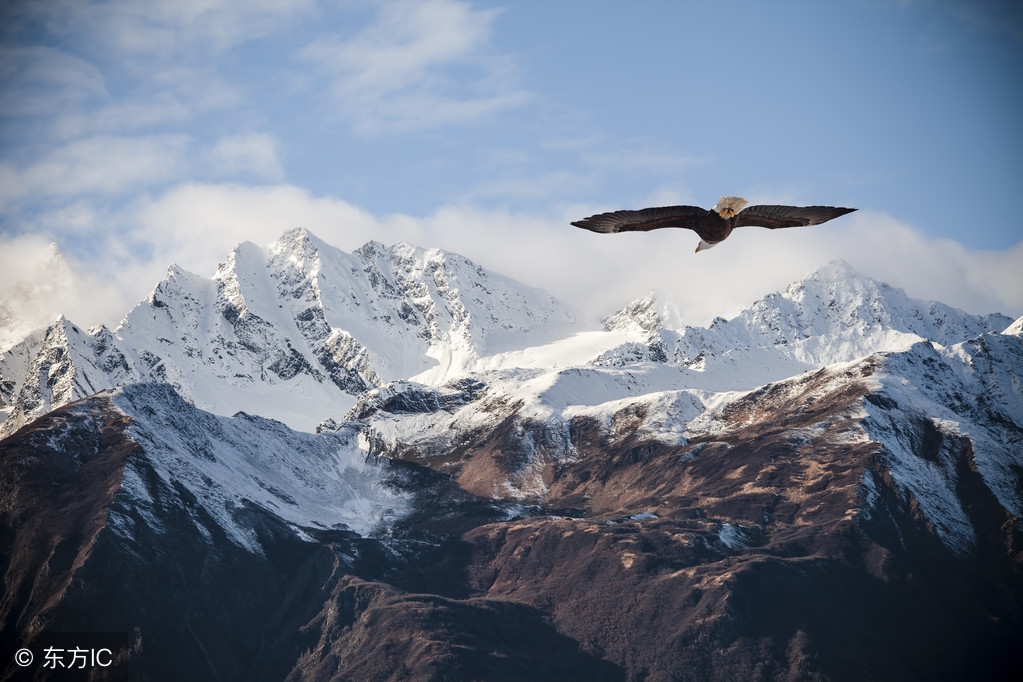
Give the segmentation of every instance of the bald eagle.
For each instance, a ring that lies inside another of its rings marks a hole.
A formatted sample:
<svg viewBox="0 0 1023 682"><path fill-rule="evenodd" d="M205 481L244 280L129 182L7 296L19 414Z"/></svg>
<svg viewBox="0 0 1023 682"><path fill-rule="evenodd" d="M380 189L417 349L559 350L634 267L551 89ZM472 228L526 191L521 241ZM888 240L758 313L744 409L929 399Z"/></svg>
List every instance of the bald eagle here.
<svg viewBox="0 0 1023 682"><path fill-rule="evenodd" d="M622 210L594 215L571 224L578 227L601 233L615 233L629 231L646 231L668 227L686 228L694 231L702 238L695 252L710 248L726 239L735 227L756 226L772 229L801 226L816 225L857 210L853 208L818 206L799 207L776 205L756 205L744 208L748 202L740 197L721 197L714 209L708 210L694 206L672 206L649 208L638 210Z"/></svg>

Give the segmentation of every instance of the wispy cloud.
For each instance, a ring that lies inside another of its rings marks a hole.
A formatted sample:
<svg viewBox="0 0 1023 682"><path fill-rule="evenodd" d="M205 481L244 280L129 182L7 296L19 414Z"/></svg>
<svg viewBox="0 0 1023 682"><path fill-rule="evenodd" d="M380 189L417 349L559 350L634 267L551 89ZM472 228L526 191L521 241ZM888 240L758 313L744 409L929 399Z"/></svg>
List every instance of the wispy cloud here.
<svg viewBox="0 0 1023 682"><path fill-rule="evenodd" d="M555 197L568 195L579 189L594 184L589 176L563 169L543 173L525 174L499 180L492 180L481 184L464 193L461 199L467 202L476 202L482 200L495 198L504 201L521 201L535 199L549 200Z"/></svg>
<svg viewBox="0 0 1023 682"><path fill-rule="evenodd" d="M36 145L50 141L58 142L100 134L123 134L128 132L179 127L192 123L198 114L237 106L242 102L241 90L210 69L175 66L155 69L141 78L123 78L113 87L117 92L113 94L104 73L94 64L80 57L49 47L0 47L0 118L7 129L23 131L19 144L31 141Z"/></svg>
<svg viewBox="0 0 1023 682"><path fill-rule="evenodd" d="M251 133L221 137L205 157L215 174L228 176L247 175L266 180L280 180L284 175L278 156L278 144L276 139L268 133Z"/></svg>
<svg viewBox="0 0 1023 682"><path fill-rule="evenodd" d="M99 69L89 62L52 48L40 46L24 47L0 47L0 91L3 95L0 99L0 116L7 117L36 116L49 116L68 108L77 108L92 103L105 101L108 97L105 79Z"/></svg>
<svg viewBox="0 0 1023 682"><path fill-rule="evenodd" d="M601 236L572 227L569 221L587 213L585 206L560 216L449 205L424 218L401 215L376 216L346 202L288 185L250 186L189 183L102 217L103 226L113 228L94 237L109 241L100 251L102 257L81 272L103 274L109 282L103 289L103 310L112 310L119 300L118 316L148 292L172 262L207 277L235 244L245 240L267 245L289 227L304 226L328 242L350 251L372 238L389 244L403 240L422 246L434 246L463 254L488 268L545 289L577 307L586 317L597 318L651 291L678 310L683 322L706 325L715 316L731 317L760 297L835 259L844 259L863 274L905 289L911 297L941 301L974 313L999 311L1016 317L1023 312L1023 242L1003 251L977 251L948 240L935 239L884 214L864 211L820 227L777 231L742 229L717 248L695 255L696 236L683 229ZM117 323L109 318L75 320L80 324ZM82 215L81 220L96 221L96 216Z"/></svg>
<svg viewBox="0 0 1023 682"><path fill-rule="evenodd" d="M277 27L280 18L306 11L312 2L237 2L222 0L129 1L87 2L56 0L46 3L16 3L2 10L0 56L0 205L5 229L34 229L29 223L88 201L98 206L114 198L125 200L134 193L155 192L187 177L239 177L278 182L283 176L276 138L264 133L239 134L234 126L254 127L240 116L230 119L231 131L217 135L224 124L209 115L243 108L243 88L229 82L215 66L208 66L203 57L254 38ZM11 32L17 25L34 28L17 35ZM47 45L23 44L34 39Z"/></svg>
<svg viewBox="0 0 1023 682"><path fill-rule="evenodd" d="M488 161L494 170L503 170L504 177L495 178L492 171L486 179L456 195L459 203L474 203L491 200L519 204L542 201L549 205L563 205L564 197L595 195L610 187L614 188L609 201L622 200L624 194L639 205L661 205L679 202L684 197L692 203L692 198L683 192L680 179L673 182L667 179L681 178L686 171L706 162L702 159L675 152L662 146L657 150L652 141L636 138L624 142L609 140L597 136L567 143L561 140L549 143L548 147L557 149L560 166L552 170L548 158L540 158L520 149L497 148L488 151ZM642 195L635 195L632 185L648 187L648 183L660 183L659 187L651 191L644 188Z"/></svg>
<svg viewBox="0 0 1023 682"><path fill-rule="evenodd" d="M0 210L25 198L36 200L45 198L73 196L89 192L109 195L173 177L186 162L189 139L183 135L168 134L135 137L103 135L74 141L54 149L41 158L23 166L0 164Z"/></svg>
<svg viewBox="0 0 1023 682"><path fill-rule="evenodd" d="M33 19L44 23L53 34L87 37L113 50L128 54L165 56L197 51L203 54L218 52L269 33L280 27L281 20L310 11L314 0L150 0L143 2L128 0L85 1L81 0L51 0L44 3L24 3L23 11Z"/></svg>
<svg viewBox="0 0 1023 682"><path fill-rule="evenodd" d="M476 120L520 104L528 98L528 94L517 87L508 59L493 53L490 46L491 25L497 13L493 10L476 10L466 3L449 0L395 0L372 5L377 9L376 20L353 37L332 36L319 39L306 46L300 56L316 66L327 81L339 114L361 132L402 131Z"/></svg>

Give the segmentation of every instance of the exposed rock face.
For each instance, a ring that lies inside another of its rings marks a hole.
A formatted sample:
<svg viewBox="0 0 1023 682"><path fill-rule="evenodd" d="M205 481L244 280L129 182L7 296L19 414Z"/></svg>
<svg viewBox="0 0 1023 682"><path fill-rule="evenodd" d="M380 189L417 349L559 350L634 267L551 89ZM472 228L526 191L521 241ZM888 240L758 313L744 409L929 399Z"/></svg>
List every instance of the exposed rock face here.
<svg viewBox="0 0 1023 682"><path fill-rule="evenodd" d="M642 299L590 332L541 346L516 346L542 320L562 319L521 286L501 285L450 254L370 244L352 256L331 250L304 232L293 232L267 251L242 245L211 281L176 271L115 330L82 331L63 318L27 346L0 357L13 432L0 442L0 630L3 650L38 646L54 631L121 632L112 679L281 680L775 680L1020 679L1023 674L1023 340L1004 317L978 317L916 301L835 264L707 329L665 330L653 299ZM334 391L315 435L245 411L228 418L200 409L209 386L191 377L192 368L210 372L211 385L267 392L285 412L293 389ZM126 343L144 328L156 345Z"/></svg>
<svg viewBox="0 0 1023 682"><path fill-rule="evenodd" d="M262 502L241 502L231 517L248 535L213 517L192 489L241 486L245 473L212 465L217 481L178 477L145 441L144 409L165 400L180 412L172 393L114 394L59 409L2 442L6 568L4 629L32 633L50 627L138 631L139 653L125 654L137 668L164 680L164 671L201 679L432 679L442 675L474 679L563 679L570 670L586 671L586 679L651 679L818 678L822 679L991 678L1020 664L1016 644L1023 633L1023 526L979 462L1005 457L967 423L953 433L908 411L894 369L924 361L933 351L924 347L910 353L874 356L854 365L811 373L727 400L695 421L684 438L657 437L649 430L660 402L626 404L610 415L579 414L567 419L573 458L552 470L543 507L495 506L414 464L390 473L390 485L407 491L408 510L377 540L289 521L275 485ZM403 403L394 395L377 403L409 416L436 413L455 404L444 391ZM479 451L504 454L514 418L485 433L462 457L470 463ZM1014 402L991 399L992 427L1017 444L1023 431L1004 410ZM914 465L941 472L929 487L905 475ZM213 464L228 457L222 445L190 450ZM331 439L338 448L353 437L350 429L295 439ZM1008 488L1023 490L1023 470L1010 457ZM242 416L223 421L252 429L281 428ZM143 497L126 478L149 480ZM41 490L67 491L46 505ZM1007 343L991 359L1020 351ZM940 495L942 516L930 508Z"/></svg>
<svg viewBox="0 0 1023 682"><path fill-rule="evenodd" d="M321 587L338 571L339 556L356 566L362 539L345 524L355 507L361 522L389 511L365 512L383 502L402 503L377 487L379 475L358 456L344 464L344 435L307 436L255 417L219 418L190 409L168 386L144 386L103 394L49 413L0 443L0 545L3 549L5 589L0 605L0 626L5 634L18 632L19 646L32 646L43 631L128 632L132 646L119 654L128 660L118 668L129 679L280 679L289 671L303 641L299 629L322 605ZM302 515L316 514L316 525L300 529ZM290 468L297 463L304 467L286 487ZM320 501L291 497L288 493L320 497ZM154 425L163 437L154 442Z"/></svg>
<svg viewBox="0 0 1023 682"><path fill-rule="evenodd" d="M412 594L383 583L372 583L348 577L337 586L323 610L309 625L321 634L317 647L300 658L288 680L350 679L354 680L395 679L508 679L561 681L566 679L621 680L621 671L614 665L581 651L577 642L558 632L544 612L512 600L454 599L434 594Z"/></svg>
<svg viewBox="0 0 1023 682"><path fill-rule="evenodd" d="M965 439L947 444L951 467L944 492L948 503L967 511L969 522L988 536L964 554L946 544L912 492L898 483L885 444L865 439L861 419L873 369L865 363L850 377L829 372L774 386L726 405L717 416L721 429L676 448L635 436L644 415L617 414L613 436L586 419L572 424L579 460L565 468L551 490L550 505L587 509L587 519L539 518L482 527L467 535L476 547L471 574L476 593L549 609L559 630L619 665L630 679L813 679L957 679L998 674L1000 665L1020 665L1013 638L1020 636L1023 523L1001 505L977 471L973 449ZM928 436L923 423L904 435L924 441Z"/></svg>
<svg viewBox="0 0 1023 682"><path fill-rule="evenodd" d="M636 329L646 332L653 332L664 327L663 319L656 309L656 302L652 294L634 301L614 314L603 320L603 326L605 330L610 331L618 329Z"/></svg>

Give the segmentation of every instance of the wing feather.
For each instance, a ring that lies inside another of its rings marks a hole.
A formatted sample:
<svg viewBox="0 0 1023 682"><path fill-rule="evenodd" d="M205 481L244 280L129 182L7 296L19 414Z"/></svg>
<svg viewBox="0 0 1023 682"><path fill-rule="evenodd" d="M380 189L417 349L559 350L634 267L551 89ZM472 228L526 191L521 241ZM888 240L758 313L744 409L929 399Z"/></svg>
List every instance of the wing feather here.
<svg viewBox="0 0 1023 682"><path fill-rule="evenodd" d="M734 227L749 226L757 226L772 229L815 225L823 223L856 210L852 208L821 206L810 206L802 207L775 205L754 205L746 208L737 214Z"/></svg>
<svg viewBox="0 0 1023 682"><path fill-rule="evenodd" d="M673 227L695 229L702 217L710 212L705 209L694 206L667 206L633 210L622 210L594 215L571 224L578 227L601 233L615 233L627 231L647 231L660 228Z"/></svg>

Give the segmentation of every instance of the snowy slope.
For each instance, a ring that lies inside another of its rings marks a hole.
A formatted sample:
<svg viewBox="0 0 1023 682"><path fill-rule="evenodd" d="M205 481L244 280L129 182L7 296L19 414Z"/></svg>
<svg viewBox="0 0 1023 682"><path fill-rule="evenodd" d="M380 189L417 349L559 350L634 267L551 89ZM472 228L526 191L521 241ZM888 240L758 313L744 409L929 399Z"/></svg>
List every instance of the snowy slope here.
<svg viewBox="0 0 1023 682"><path fill-rule="evenodd" d="M13 408L14 403L28 374L43 337L44 330L36 330L27 334L19 341L0 352L0 423L7 418Z"/></svg>
<svg viewBox="0 0 1023 682"><path fill-rule="evenodd" d="M790 388L771 391L785 397L773 408L783 410L817 398L803 387L813 387L821 371L831 375L829 391L864 381L864 396L849 416L858 426L838 438L877 444L882 470L951 550L968 553L974 544L974 530L959 487L964 466L973 467L1004 509L1019 517L1023 509L1019 488L1023 483L1023 340L1020 336L989 332L947 347L920 340L901 350L888 350L785 378L776 384L735 391L711 391L690 385L689 379L700 374L666 363L646 361L623 367L591 365L564 368L490 369L436 388L408 381L391 383L364 395L342 422L360 429L374 453L422 461L457 473L460 484L478 494L544 503L558 469L577 461L577 445L573 435L586 422L611 438L626 423L636 438L682 448L691 439L717 438L729 428L721 419L768 389L782 384ZM864 515L880 514L871 491L877 489L873 468L863 474ZM765 403L758 408L763 412L773 407Z"/></svg>
<svg viewBox="0 0 1023 682"><path fill-rule="evenodd" d="M120 382L129 381L134 378L122 355L115 346L109 330L101 327L87 333L61 315L54 323L41 332L34 333L10 350L5 358L19 358L16 367L24 371L22 375L14 374L9 381L16 386L16 393L9 407L9 414L0 435L7 435L23 424L55 408Z"/></svg>
<svg viewBox="0 0 1023 682"><path fill-rule="evenodd" d="M241 413L232 418L211 415L187 404L166 384L140 384L108 392L116 408L133 419L128 434L141 448L140 453L127 460L117 503L112 507L108 525L113 531L131 537L140 522L159 533L159 519L168 516L156 507L188 503L194 524L204 536L225 532L232 541L255 552L260 551L256 533L245 522L244 509L255 507L269 512L293 527L300 535L309 530L350 530L366 537L408 508L406 500L384 484L383 468L367 461L366 452L359 448L354 432L346 431L316 435L292 431L279 422ZM169 489L177 492L173 499L166 498Z"/></svg>
<svg viewBox="0 0 1023 682"><path fill-rule="evenodd" d="M881 462L905 496L902 505L915 508L948 547L962 554L974 550L978 536L967 505L963 503L962 481L967 471L975 469L1000 506L1018 518L1023 510L1020 492L1023 481L1023 341L1019 336L988 334L946 349L923 342L902 353L879 354L876 358L875 390L863 403L867 415L862 424L869 437L881 445ZM862 482L866 495L864 510L866 516L889 514L878 499L876 474L865 471Z"/></svg>
<svg viewBox="0 0 1023 682"><path fill-rule="evenodd" d="M608 320L613 329L630 330L637 337L602 354L595 361L597 365L628 366L650 361L679 366L687 370L687 385L714 390L744 390L806 371L840 362L850 361L879 351L903 350L924 339L947 347L989 331L1001 331L1011 320L1002 314L975 316L939 303L910 299L903 291L863 276L841 261L836 261L791 284L785 291L765 296L731 320L717 319L707 328L687 326L677 331L656 326L660 318L652 314L653 302L647 298L637 301Z"/></svg>
<svg viewBox="0 0 1023 682"><path fill-rule="evenodd" d="M9 433L52 408L107 387L139 382L167 382L198 407L226 415L241 410L277 418L299 429L312 430L318 422L351 406L358 394L385 381L431 370L440 378L456 373L478 356L555 339L574 324L570 313L549 295L483 269L457 255L400 244L388 248L372 241L350 255L324 243L303 229L290 230L266 250L250 243L239 244L210 280L172 266L147 299L137 305L114 331L100 327L83 334L62 318L46 330L33 360L5 370L3 377L17 394L2 433Z"/></svg>

